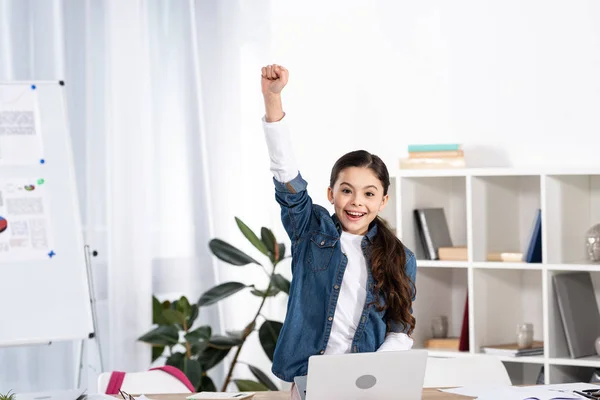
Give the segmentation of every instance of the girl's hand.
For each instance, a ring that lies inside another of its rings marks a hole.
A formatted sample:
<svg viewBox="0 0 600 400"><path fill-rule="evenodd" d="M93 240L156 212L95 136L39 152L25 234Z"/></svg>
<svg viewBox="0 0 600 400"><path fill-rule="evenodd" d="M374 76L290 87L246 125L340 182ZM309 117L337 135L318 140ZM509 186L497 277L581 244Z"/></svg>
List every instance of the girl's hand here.
<svg viewBox="0 0 600 400"><path fill-rule="evenodd" d="M262 72L261 85L263 96L279 95L288 82L289 73L287 69L279 65L273 64L262 68Z"/></svg>

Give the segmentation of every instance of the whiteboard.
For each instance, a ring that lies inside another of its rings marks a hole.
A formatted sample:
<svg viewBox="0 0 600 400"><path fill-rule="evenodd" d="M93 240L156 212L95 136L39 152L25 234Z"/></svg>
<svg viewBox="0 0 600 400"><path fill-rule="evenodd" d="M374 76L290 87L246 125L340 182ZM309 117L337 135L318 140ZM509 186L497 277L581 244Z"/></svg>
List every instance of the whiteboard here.
<svg viewBox="0 0 600 400"><path fill-rule="evenodd" d="M83 339L93 336L93 317L80 216L71 143L66 110L66 89L61 81L47 82L22 82L0 83L0 346L36 344Z"/></svg>

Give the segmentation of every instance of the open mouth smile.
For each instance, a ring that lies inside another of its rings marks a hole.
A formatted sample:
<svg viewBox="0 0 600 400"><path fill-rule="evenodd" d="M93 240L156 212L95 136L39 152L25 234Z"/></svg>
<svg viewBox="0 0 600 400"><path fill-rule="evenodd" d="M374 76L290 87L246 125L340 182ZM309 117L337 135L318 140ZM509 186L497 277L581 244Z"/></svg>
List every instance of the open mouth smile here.
<svg viewBox="0 0 600 400"><path fill-rule="evenodd" d="M366 215L366 213L362 212L348 211L347 209L345 212L347 217L352 221L357 221L361 219L362 217Z"/></svg>

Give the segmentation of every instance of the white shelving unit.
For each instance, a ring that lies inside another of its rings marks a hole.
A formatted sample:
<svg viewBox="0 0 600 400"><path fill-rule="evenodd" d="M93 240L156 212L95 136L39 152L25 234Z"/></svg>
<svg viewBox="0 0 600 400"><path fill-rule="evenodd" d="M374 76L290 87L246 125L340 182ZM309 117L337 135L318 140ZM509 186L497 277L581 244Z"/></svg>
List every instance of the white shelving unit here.
<svg viewBox="0 0 600 400"><path fill-rule="evenodd" d="M516 341L516 324L527 322L534 324L534 340L544 340L544 355L535 357L502 357L514 384L533 384L543 366L546 384L589 380L595 369L600 369L600 357L570 358L552 284L553 275L573 271L590 271L599 301L600 297L600 265L586 261L585 233L593 225L600 222L600 169L513 169L483 168L446 170L400 170L392 180L389 205L382 216L395 228L398 236L417 256L417 299L413 308L417 323L414 335L415 348L423 347L424 341L430 337L430 326L433 316L448 315L450 337L459 337L467 294L469 301L469 352L430 351L431 355L441 357L468 357L480 352L482 346ZM433 261L425 259L414 222L413 209L443 206L454 246L464 245L468 247L468 261ZM486 255L492 251L513 251L526 253L537 209L542 209L542 263L487 262Z"/></svg>

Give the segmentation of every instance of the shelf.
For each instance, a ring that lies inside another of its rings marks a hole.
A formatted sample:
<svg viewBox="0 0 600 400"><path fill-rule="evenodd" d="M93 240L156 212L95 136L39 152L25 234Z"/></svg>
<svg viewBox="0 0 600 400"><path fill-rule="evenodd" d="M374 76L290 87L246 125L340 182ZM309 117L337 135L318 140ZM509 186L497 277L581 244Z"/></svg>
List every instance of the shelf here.
<svg viewBox="0 0 600 400"><path fill-rule="evenodd" d="M513 176L536 175L600 175L600 168L595 167L585 168L561 168L530 167L526 168L473 168L451 169L426 169L418 170L407 169L405 170L401 169L397 170L395 176L402 177L447 177L451 176L458 177L481 176Z"/></svg>
<svg viewBox="0 0 600 400"><path fill-rule="evenodd" d="M417 299L413 305L413 313L417 322L413 336L415 347L423 347L425 340L432 337L431 324L433 319L441 315L447 316L448 322L448 337L460 337L465 304L467 293L468 279L467 268L450 268L446 267L438 268L428 268L418 269L416 283Z"/></svg>
<svg viewBox="0 0 600 400"><path fill-rule="evenodd" d="M417 297L413 309L417 323L414 335L414 348L422 348L425 340L431 337L431 319L440 315L449 316L449 337L459 337L467 293L469 300L469 352L432 349L429 355L437 357L467 357L476 356L497 357L505 364L513 382L535 383L543 367L545 384L589 380L596 369L600 370L600 357L594 356L571 360L553 286L553 275L574 271L590 271L596 294L596 300L600 306L600 263L589 262L585 242L587 229L600 222L600 168L527 167L523 168L474 168L439 170L401 170L396 172L388 218L394 220L397 235L406 246L415 252L417 259ZM468 261L427 260L421 245L414 218L415 208L444 207L453 246L468 246ZM531 357L507 357L478 353L483 345L516 342L516 325L531 322L534 326L534 340L545 341L545 355ZM494 262L486 260L490 252L527 252L538 210L542 217L542 263L510 262Z"/></svg>
<svg viewBox="0 0 600 400"><path fill-rule="evenodd" d="M544 268L550 271L570 271L574 272L577 271L581 271L600 272L600 263L595 263L584 261L580 262L571 264L548 264L544 265Z"/></svg>
<svg viewBox="0 0 600 400"><path fill-rule="evenodd" d="M550 364L557 365L570 366L591 367L600 368L600 356L589 356L575 359L567 358L551 358L548 360Z"/></svg>
<svg viewBox="0 0 600 400"><path fill-rule="evenodd" d="M467 214L466 181L464 177L449 177L443 178L422 177L420 178L404 178L398 184L399 188L397 192L401 200L401 217L397 223L398 227L397 234L404 244L415 253L417 259L426 259L425 252L420 241L415 221L414 210L421 208L443 208L453 246L467 246Z"/></svg>
<svg viewBox="0 0 600 400"><path fill-rule="evenodd" d="M469 263L465 261L449 261L427 260L417 260L416 262L418 268L468 268Z"/></svg>
<svg viewBox="0 0 600 400"><path fill-rule="evenodd" d="M580 176L562 175L552 175L545 178L546 194L546 204L543 220L547 221L547 225L551 229L543 229L546 242L547 254L546 260L551 263L573 263L573 260L585 260L587 256L585 242L586 232L594 225L600 222L600 175L584 175Z"/></svg>
<svg viewBox="0 0 600 400"><path fill-rule="evenodd" d="M526 255L538 210L541 208L541 185L539 176L522 175L524 176L497 176L473 177L471 198L472 206L472 235L473 257L474 261L487 261L487 255L491 252L520 252Z"/></svg>
<svg viewBox="0 0 600 400"><path fill-rule="evenodd" d="M473 271L473 303L474 317L473 348L477 351L483 347L498 344L516 342L516 329L518 324L527 323L533 324L534 340L543 340L544 335L543 308L542 271L530 270L481 269Z"/></svg>
<svg viewBox="0 0 600 400"><path fill-rule="evenodd" d="M501 356L497 356L497 358L504 362L518 363L529 364L544 364L545 362L545 358L541 356L527 356L519 357ZM488 355L491 356L493 355Z"/></svg>
<svg viewBox="0 0 600 400"><path fill-rule="evenodd" d="M509 270L513 269L528 270L542 270L544 266L540 263L535 263L513 262L472 262L473 268L480 269L504 269Z"/></svg>
<svg viewBox="0 0 600 400"><path fill-rule="evenodd" d="M474 354L464 351L440 350L439 350L425 349L428 350L428 355L433 357L448 358L466 357L470 357Z"/></svg>

